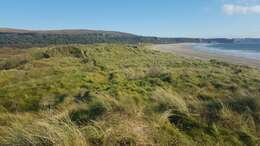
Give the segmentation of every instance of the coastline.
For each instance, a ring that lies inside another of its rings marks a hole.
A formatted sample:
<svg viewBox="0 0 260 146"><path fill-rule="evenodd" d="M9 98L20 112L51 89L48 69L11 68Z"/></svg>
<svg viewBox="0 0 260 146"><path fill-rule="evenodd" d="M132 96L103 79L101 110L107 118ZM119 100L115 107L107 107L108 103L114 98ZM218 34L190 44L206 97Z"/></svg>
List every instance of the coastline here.
<svg viewBox="0 0 260 146"><path fill-rule="evenodd" d="M192 47L196 44L192 43L182 43L180 44L165 44L153 45L151 48L155 50L166 52L170 52L175 54L181 56L188 58L203 60L207 61L213 59L214 59L226 62L233 64L244 65L257 68L260 69L260 60L254 59L245 58L241 57L224 54L216 52L213 52L205 50L205 51L201 49L195 49Z"/></svg>

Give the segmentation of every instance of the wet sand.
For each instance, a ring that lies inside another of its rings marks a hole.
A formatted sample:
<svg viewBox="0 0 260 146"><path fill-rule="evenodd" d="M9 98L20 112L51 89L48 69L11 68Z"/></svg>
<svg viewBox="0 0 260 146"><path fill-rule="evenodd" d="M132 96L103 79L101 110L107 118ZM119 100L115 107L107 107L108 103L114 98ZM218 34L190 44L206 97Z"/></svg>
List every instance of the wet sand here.
<svg viewBox="0 0 260 146"><path fill-rule="evenodd" d="M252 67L260 68L260 60L244 58L230 55L212 52L194 49L192 48L194 44L188 43L183 43L181 44L166 44L154 45L150 48L157 50L165 52L171 52L177 55L183 56L184 57L202 60L207 60L214 59L234 64L244 65Z"/></svg>

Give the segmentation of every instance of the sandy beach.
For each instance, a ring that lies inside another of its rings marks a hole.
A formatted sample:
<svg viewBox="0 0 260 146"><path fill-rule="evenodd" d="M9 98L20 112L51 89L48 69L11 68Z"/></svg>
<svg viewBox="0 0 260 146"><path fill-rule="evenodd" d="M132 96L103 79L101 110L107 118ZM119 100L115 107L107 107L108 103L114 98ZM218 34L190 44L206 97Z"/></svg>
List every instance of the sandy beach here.
<svg viewBox="0 0 260 146"><path fill-rule="evenodd" d="M195 59L206 60L214 59L230 63L235 64L244 65L252 67L260 68L260 60L244 58L240 57L223 54L213 52L198 50L193 49L192 46L195 44L189 43L184 43L180 44L166 44L154 45L150 48L157 50L165 52L171 52L181 56Z"/></svg>

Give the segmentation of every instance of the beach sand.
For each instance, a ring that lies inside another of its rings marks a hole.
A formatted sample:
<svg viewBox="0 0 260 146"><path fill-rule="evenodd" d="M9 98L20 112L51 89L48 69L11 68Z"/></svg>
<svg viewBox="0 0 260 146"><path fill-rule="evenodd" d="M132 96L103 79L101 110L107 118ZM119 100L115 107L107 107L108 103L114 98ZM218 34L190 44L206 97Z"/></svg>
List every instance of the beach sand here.
<svg viewBox="0 0 260 146"><path fill-rule="evenodd" d="M166 44L154 45L151 47L152 49L161 51L166 52L171 52L177 55L179 55L184 57L202 60L207 60L214 59L234 64L244 65L257 68L260 68L260 60L244 58L230 55L212 52L199 50L195 50L191 47L195 44L189 43L182 43L180 44Z"/></svg>

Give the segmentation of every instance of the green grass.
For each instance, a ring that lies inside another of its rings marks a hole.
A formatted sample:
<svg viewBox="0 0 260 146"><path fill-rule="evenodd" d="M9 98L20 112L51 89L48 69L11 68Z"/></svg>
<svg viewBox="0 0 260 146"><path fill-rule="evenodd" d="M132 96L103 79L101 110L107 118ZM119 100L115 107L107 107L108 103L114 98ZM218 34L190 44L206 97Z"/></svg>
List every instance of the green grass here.
<svg viewBox="0 0 260 146"><path fill-rule="evenodd" d="M0 145L7 146L11 145L28 146L69 146L74 145L81 146L115 145L140 145L144 144L169 146L174 145L180 146L199 145L237 146L250 145L260 145L260 70L244 66L234 65L214 60L208 62L184 58L170 54L151 50L146 46L136 46L124 44L97 44L95 45L73 45L26 49L25 50L9 49L1 50L0 63Z"/></svg>

